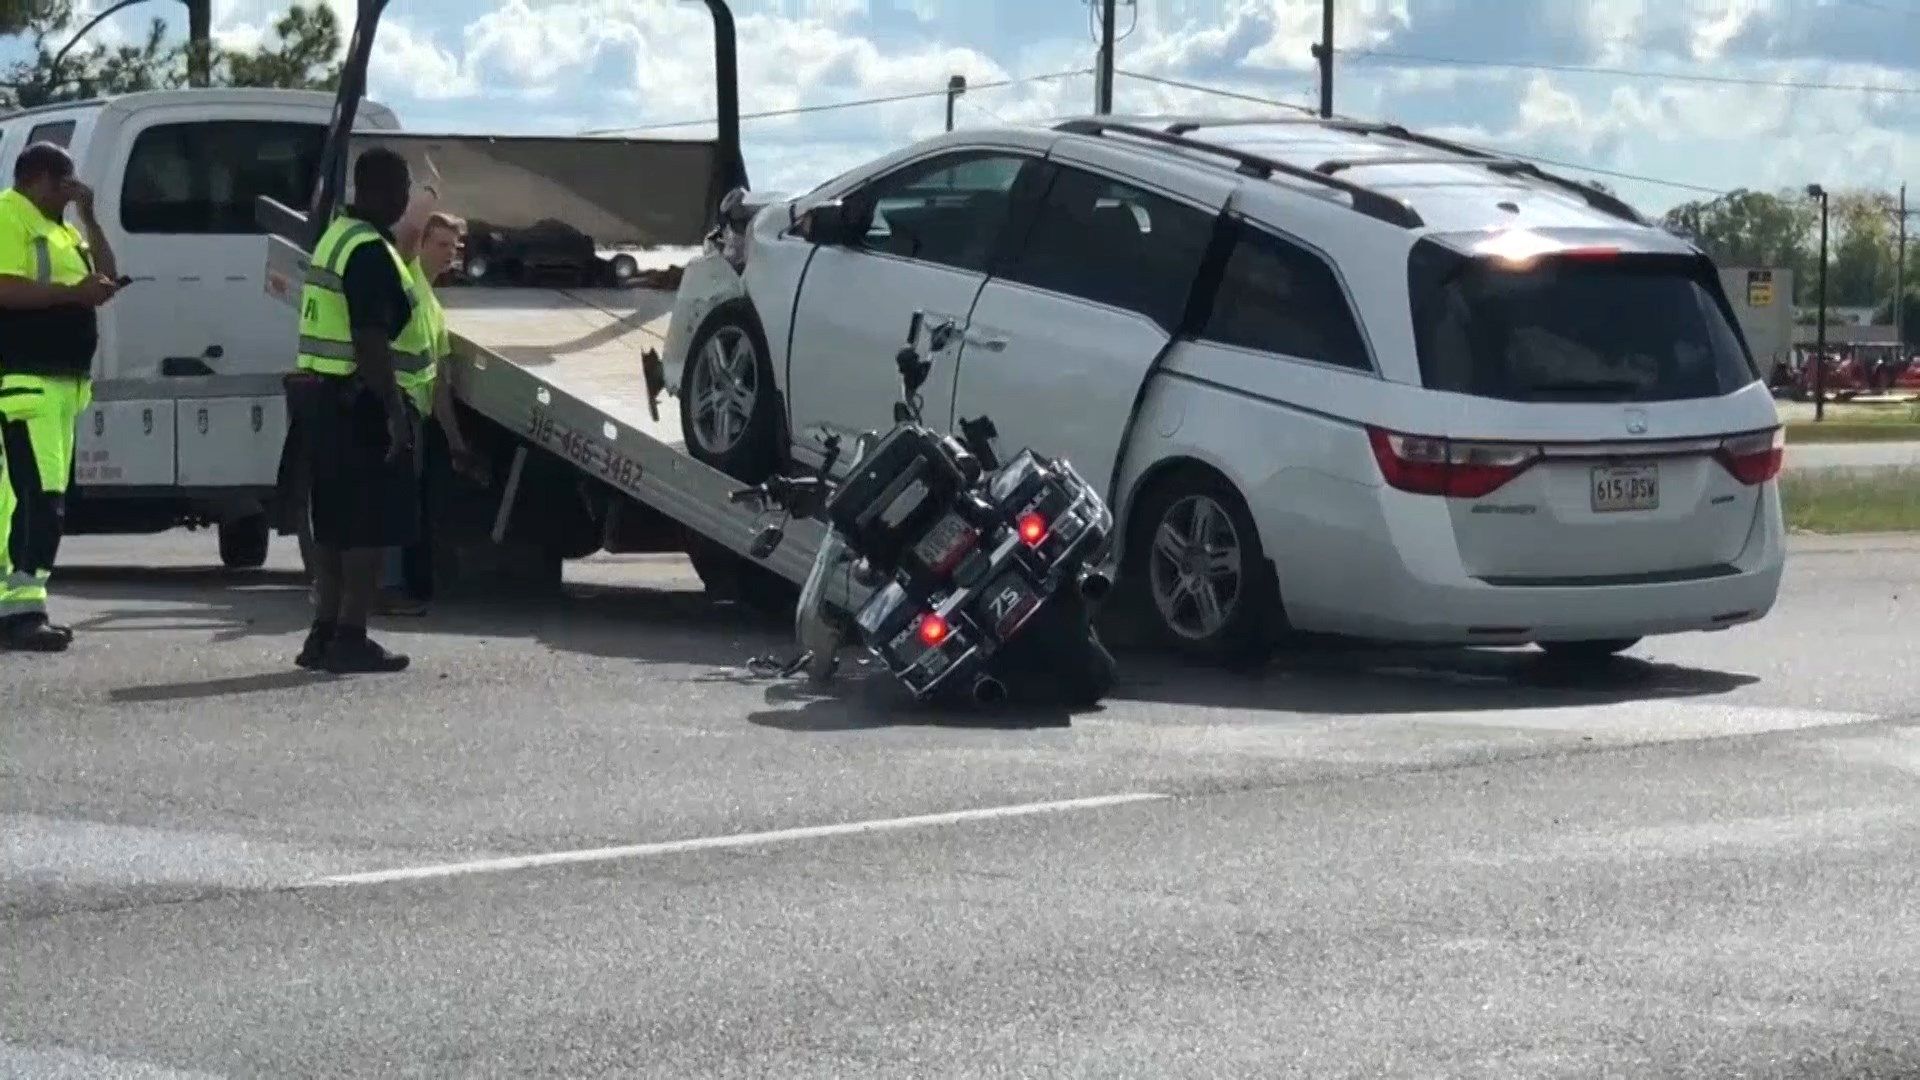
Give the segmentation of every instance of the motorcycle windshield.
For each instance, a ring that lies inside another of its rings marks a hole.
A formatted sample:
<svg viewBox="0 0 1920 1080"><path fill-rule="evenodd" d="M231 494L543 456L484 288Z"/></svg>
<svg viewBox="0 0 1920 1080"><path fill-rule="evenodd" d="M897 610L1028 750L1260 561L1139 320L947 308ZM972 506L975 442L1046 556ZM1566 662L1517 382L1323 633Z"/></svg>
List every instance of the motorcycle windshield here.
<svg viewBox="0 0 1920 1080"><path fill-rule="evenodd" d="M517 231L560 228L588 236L598 249L684 247L700 246L720 197L717 144L710 141L574 137L447 135L395 132L362 132L353 137L353 157L375 146L390 148L409 160L416 181L434 182L440 195L439 208L466 220L470 229Z"/></svg>

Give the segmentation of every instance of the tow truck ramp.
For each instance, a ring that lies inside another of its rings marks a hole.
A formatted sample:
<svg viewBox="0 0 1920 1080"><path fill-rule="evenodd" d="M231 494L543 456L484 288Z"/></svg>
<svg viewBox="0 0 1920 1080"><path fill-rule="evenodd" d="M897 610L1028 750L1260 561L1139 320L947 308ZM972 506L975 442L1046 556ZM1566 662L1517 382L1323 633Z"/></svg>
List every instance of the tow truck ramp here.
<svg viewBox="0 0 1920 1080"><path fill-rule="evenodd" d="M440 291L452 341L450 373L456 398L519 442L500 499L494 541L499 541L525 478L526 455L532 447L549 453L579 473L746 559L763 513L728 498L741 482L690 457L681 434L677 401L651 394L642 357L664 345L673 299L671 292L640 288L478 287L450 287ZM813 521L794 521L784 542L764 566L796 585L806 579L822 536L822 526ZM296 303L308 253L281 235L269 238L267 290L285 303Z"/></svg>

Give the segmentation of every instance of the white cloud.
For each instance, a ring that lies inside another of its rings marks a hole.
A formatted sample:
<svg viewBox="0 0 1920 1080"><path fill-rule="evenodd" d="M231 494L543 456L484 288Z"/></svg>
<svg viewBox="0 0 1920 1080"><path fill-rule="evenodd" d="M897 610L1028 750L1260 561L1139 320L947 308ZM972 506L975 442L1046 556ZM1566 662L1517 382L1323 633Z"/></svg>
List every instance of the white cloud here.
<svg viewBox="0 0 1920 1080"><path fill-rule="evenodd" d="M1895 92L1920 85L1920 50L1897 45L1886 17L1834 0L1609 0L1599 3L1517 3L1513 0L1341 0L1338 35L1343 49L1749 78L1874 85L1881 94L1803 90L1343 56L1336 85L1339 110L1452 131L1509 149L1723 188L1822 182L1892 183L1920 160L1920 95ZM413 125L460 130L561 131L644 126L714 115L710 25L702 5L668 0L407 0L384 17L371 75L373 90ZM958 109L962 124L1036 120L1089 109L1090 77L980 88L1014 76L1090 66L1093 53L1080 0L737 0L743 110L753 112L939 90L954 72L975 84ZM1319 37L1319 0L1139 0L1139 26L1120 46L1120 68L1219 87L1254 97L1310 103L1317 85L1309 46ZM748 161L760 186L798 187L939 128L944 106L938 94L910 101L746 122ZM1117 103L1122 111L1255 113L1268 106L1121 77ZM215 24L224 42L257 43L286 0L219 0ZM1690 195L1685 190L1620 184L1653 208ZM121 35L145 25L137 7L112 21ZM327 0L350 24L352 0Z"/></svg>

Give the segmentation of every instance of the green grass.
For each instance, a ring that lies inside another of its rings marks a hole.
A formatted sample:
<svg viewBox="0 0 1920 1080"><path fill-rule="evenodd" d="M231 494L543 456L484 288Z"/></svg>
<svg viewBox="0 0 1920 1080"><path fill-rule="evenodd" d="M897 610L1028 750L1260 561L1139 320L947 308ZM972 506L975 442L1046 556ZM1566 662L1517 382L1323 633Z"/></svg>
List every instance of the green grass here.
<svg viewBox="0 0 1920 1080"><path fill-rule="evenodd" d="M1855 472L1800 472L1781 475L1780 490L1787 525L1792 529L1825 534L1877 532L1920 532L1920 468Z"/></svg>
<svg viewBox="0 0 1920 1080"><path fill-rule="evenodd" d="M1811 417L1811 406L1794 402L1794 407L1782 409L1788 444L1877 442L1888 441L1920 441L1920 403L1863 406L1844 403L1830 403L1821 422L1814 422Z"/></svg>

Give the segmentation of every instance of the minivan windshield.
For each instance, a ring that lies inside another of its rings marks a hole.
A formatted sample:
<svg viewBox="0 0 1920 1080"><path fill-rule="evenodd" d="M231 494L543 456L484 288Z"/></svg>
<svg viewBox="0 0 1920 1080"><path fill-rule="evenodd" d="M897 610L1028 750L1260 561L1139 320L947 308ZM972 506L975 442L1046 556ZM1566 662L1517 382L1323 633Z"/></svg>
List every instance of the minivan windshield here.
<svg viewBox="0 0 1920 1080"><path fill-rule="evenodd" d="M1721 294L1710 263L1701 258L1667 255L1545 258L1517 267L1487 259L1470 258L1433 247L1417 253L1409 276L1422 381L1429 388L1507 400L1590 402L1663 401L1717 397L1738 390L1758 377Z"/></svg>

